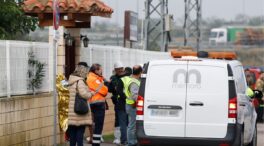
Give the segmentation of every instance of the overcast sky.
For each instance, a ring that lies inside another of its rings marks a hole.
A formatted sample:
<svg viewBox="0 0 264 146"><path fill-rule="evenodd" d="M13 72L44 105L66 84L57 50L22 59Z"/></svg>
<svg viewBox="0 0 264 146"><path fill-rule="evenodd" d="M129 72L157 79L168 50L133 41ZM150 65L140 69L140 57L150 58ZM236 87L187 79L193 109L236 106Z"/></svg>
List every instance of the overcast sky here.
<svg viewBox="0 0 264 146"><path fill-rule="evenodd" d="M244 13L249 16L260 16L260 15L264 16L264 0L202 0L202 16L203 18L214 17L224 18L230 20L230 19L234 19L237 14L242 14ZM114 23L118 23L121 26L123 26L124 16L124 11L127 10L131 10L139 13L139 17L142 18L144 17L144 4L145 0L101 0L107 5L113 8L114 9L114 13L112 14L112 18L104 19L106 18L93 17L93 22L100 21L109 21ZM176 20L180 18L183 18L184 12L184 0L168 0L169 9L169 13L173 15ZM156 1L160 1L158 0L153 0Z"/></svg>

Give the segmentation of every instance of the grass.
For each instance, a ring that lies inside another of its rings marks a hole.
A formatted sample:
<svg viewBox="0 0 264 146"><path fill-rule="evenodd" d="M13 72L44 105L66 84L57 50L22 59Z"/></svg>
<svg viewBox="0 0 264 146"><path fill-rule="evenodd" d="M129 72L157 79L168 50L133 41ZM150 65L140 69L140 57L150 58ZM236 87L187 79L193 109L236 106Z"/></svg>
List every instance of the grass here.
<svg viewBox="0 0 264 146"><path fill-rule="evenodd" d="M108 143L112 143L114 139L114 134L112 132L111 134L103 135L104 142Z"/></svg>

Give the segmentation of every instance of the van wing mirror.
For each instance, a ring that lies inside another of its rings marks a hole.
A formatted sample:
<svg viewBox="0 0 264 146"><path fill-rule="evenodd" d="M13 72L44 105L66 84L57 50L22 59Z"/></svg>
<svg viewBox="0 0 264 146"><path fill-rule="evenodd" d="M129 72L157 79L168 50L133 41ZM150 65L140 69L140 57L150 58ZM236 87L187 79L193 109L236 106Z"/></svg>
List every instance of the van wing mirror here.
<svg viewBox="0 0 264 146"><path fill-rule="evenodd" d="M253 90L254 94L254 97L258 99L262 99L263 95L262 91L258 90Z"/></svg>

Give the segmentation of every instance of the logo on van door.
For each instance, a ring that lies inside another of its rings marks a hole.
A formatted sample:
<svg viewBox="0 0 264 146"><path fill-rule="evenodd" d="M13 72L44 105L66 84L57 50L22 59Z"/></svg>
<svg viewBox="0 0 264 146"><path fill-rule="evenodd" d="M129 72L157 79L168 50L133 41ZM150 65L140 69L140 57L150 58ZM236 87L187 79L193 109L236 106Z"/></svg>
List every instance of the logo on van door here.
<svg viewBox="0 0 264 146"><path fill-rule="evenodd" d="M196 88L200 89L201 87L201 74L198 70L194 69L191 69L188 74L187 82L188 84L188 88L192 88L190 89Z"/></svg>
<svg viewBox="0 0 264 146"><path fill-rule="evenodd" d="M183 69L179 69L175 71L173 75L173 83L172 88L185 88L186 86L186 79L187 71Z"/></svg>
<svg viewBox="0 0 264 146"><path fill-rule="evenodd" d="M179 69L175 71L173 75L173 83L172 87L175 88L185 88L187 83L188 83L188 88L201 88L201 74L198 70L194 69L189 70L188 75L188 79L187 76L187 71L183 69Z"/></svg>

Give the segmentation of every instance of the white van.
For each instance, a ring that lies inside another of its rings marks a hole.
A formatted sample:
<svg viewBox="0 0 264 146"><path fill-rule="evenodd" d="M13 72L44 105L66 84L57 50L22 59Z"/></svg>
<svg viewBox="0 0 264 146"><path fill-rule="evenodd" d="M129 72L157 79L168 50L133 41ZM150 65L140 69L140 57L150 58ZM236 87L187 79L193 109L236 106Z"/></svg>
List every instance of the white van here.
<svg viewBox="0 0 264 146"><path fill-rule="evenodd" d="M236 60L225 60L197 58L182 58L158 61L150 61L145 67L141 82L137 104L137 136L139 145L155 145L159 146L172 145L176 146L189 145L212 146L241 146L245 145L252 146L257 146L256 113L250 99L246 94L247 87L244 74L243 68L240 62Z"/></svg>

